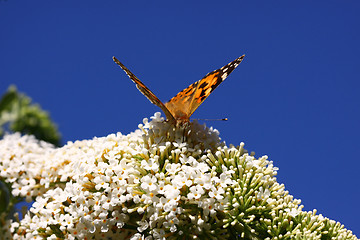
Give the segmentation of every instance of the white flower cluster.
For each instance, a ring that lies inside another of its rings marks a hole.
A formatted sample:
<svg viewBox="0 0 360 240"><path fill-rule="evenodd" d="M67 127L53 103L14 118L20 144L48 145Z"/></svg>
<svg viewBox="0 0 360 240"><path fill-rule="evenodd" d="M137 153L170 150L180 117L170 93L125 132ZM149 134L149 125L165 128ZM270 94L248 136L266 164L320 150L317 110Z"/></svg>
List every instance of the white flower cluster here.
<svg viewBox="0 0 360 240"><path fill-rule="evenodd" d="M269 239L282 236L288 239L309 236L316 240L323 235L324 228L339 232L341 239L357 239L352 234L337 223L311 212L302 212L299 200L294 200L276 180L277 169L265 156L257 159L246 152L241 144L237 148L233 146L227 147L220 140L217 130L207 128L194 122L185 128L176 128L165 122L157 112L149 123L146 118L135 132L125 135L119 133L100 138L89 140L70 142L62 148L54 148L29 136L9 135L0 141L0 177L12 185L12 195L36 200L22 221L2 225L8 227L9 239L154 239Z"/></svg>
<svg viewBox="0 0 360 240"><path fill-rule="evenodd" d="M12 181L14 189L12 195L30 198L38 196L29 212L20 223L13 223L12 228L17 231L13 238L32 239L36 236L55 238L61 236L70 239L93 238L97 239L114 237L123 238L131 236L136 239L140 233L157 238L165 238L165 234L182 234L181 226L189 224L190 218L184 220L183 214L193 218L191 225L204 222L196 227L198 232L206 226L206 221L219 210L223 210L226 200L223 195L227 186L233 183L230 179L231 171L224 170L221 174L216 173L203 161L198 160L205 146L211 148L219 145L217 131L205 128L195 124L187 135L196 136L196 140L189 137L187 142L182 142L183 131L169 131L170 125L164 124L158 113L150 124L144 119L145 126L139 126L143 129L128 135L113 134L103 138L96 138L90 141L78 141L57 149L26 136L12 135L6 136L2 141L1 152L5 153L2 163L2 177ZM164 132L171 133L164 136Z"/></svg>
<svg viewBox="0 0 360 240"><path fill-rule="evenodd" d="M44 142L39 142L32 136L25 136L21 137L19 133L5 136L0 145L1 159L0 165L1 169L0 173L0 177L7 180L6 181L12 184L12 194L15 196L25 197L27 201L31 201L33 196L41 195L44 193L42 188L37 187L39 183L38 176L50 174L50 172L46 172L46 170L39 167L46 166L47 162L53 160L49 156L53 153L54 149L52 145Z"/></svg>

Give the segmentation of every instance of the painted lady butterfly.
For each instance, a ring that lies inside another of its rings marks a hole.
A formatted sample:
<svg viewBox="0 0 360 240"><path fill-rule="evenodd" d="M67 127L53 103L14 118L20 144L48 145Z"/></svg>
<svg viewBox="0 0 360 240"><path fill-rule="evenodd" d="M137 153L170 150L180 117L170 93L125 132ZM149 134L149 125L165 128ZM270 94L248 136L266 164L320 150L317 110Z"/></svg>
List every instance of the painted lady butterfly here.
<svg viewBox="0 0 360 240"><path fill-rule="evenodd" d="M217 70L212 71L200 80L192 84L188 87L180 92L174 97L164 104L129 70L117 59L114 56L113 59L125 72L136 85L140 92L144 95L154 104L161 108L165 114L168 121L179 126L189 122L190 117L201 104L221 82L225 80L230 73L239 65L245 56L245 54L221 68Z"/></svg>

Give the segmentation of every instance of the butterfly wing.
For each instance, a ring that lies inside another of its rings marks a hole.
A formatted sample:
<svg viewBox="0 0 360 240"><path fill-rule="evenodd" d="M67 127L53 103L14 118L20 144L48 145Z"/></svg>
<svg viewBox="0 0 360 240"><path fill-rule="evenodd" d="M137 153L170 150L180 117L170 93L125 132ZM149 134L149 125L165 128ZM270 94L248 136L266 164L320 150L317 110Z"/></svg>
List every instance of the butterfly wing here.
<svg viewBox="0 0 360 240"><path fill-rule="evenodd" d="M125 72L128 76L136 85L136 86L141 93L148 98L150 102L161 108L165 114L166 118L170 121L175 122L175 120L173 116L169 110L167 108L155 95L155 94L150 91L135 75L120 62L117 58L113 57L114 62L118 64Z"/></svg>
<svg viewBox="0 0 360 240"><path fill-rule="evenodd" d="M200 80L192 84L187 88L178 93L177 95L168 101L165 105L175 119L189 120L189 118L193 113L201 104L214 90L220 83L224 81L227 77L241 62L245 56L245 54L221 68L213 71L209 73L204 77Z"/></svg>

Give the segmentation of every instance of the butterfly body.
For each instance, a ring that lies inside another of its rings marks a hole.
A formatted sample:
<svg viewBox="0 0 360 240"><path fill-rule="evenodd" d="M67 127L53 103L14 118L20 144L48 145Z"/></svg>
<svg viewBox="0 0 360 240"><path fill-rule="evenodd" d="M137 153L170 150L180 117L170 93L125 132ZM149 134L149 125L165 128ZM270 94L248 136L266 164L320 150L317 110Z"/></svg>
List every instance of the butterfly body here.
<svg viewBox="0 0 360 240"><path fill-rule="evenodd" d="M140 92L144 95L154 104L161 108L165 114L167 121L177 126L182 126L188 123L191 115L221 82L225 80L230 73L241 63L245 55L243 55L221 68L213 71L209 73L204 77L183 90L164 104L129 70L118 60L114 56L113 59L126 73L129 77L136 85Z"/></svg>

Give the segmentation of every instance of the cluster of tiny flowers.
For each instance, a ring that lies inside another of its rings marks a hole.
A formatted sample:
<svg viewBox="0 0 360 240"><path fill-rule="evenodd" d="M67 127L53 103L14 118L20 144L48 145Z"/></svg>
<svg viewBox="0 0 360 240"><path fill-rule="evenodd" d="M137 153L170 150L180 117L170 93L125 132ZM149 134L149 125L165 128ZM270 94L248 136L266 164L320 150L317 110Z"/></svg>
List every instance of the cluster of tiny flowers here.
<svg viewBox="0 0 360 240"><path fill-rule="evenodd" d="M165 121L157 112L149 122L146 118L135 132L125 135L119 133L89 140L70 142L61 148L56 148L27 136L9 135L0 141L0 164L1 179L12 185L14 196L24 197L35 202L21 221L16 221L5 225L13 239L181 239L318 239L325 237L337 239L357 239L351 232L338 223L311 212L303 212L300 200L294 199L276 179L277 169L266 155L258 159L246 151L243 144L228 147L219 139L219 131L194 122L182 127L176 127Z"/></svg>
<svg viewBox="0 0 360 240"><path fill-rule="evenodd" d="M264 156L257 159L253 156L248 154L244 148L244 143L241 143L239 147L229 146L219 147L216 154L208 153L208 160L209 165L219 168L225 166L231 171L233 171L232 178L235 182L231 187L227 189L226 195L230 202L224 210L226 216L223 220L224 228L231 228L228 232L233 233L229 239L264 239L266 240L275 239L357 239L350 230L345 229L340 223L316 214L316 210L308 212L302 211L303 205L300 205L301 201L292 197L285 189L284 185L277 182L276 177L278 168L273 166L273 162L268 160L268 156Z"/></svg>
<svg viewBox="0 0 360 240"><path fill-rule="evenodd" d="M33 196L39 196L43 194L45 189L40 186L44 183L40 182L40 177L42 174L49 174L50 172L45 172L42 167L46 166L48 159L52 159L51 155L54 151L53 145L43 142L39 142L32 136L22 136L18 133L10 135L5 135L1 141L0 148L1 155L0 158L0 179L5 179L8 183L12 184L12 194L17 197L25 197L28 202L32 201Z"/></svg>

